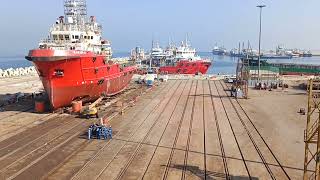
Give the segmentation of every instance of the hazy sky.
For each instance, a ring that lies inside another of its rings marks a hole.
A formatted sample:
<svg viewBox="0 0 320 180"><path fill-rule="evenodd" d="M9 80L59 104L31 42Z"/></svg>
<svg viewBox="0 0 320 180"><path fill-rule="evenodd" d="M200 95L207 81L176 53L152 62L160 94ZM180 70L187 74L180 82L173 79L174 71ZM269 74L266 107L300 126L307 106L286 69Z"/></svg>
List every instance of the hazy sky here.
<svg viewBox="0 0 320 180"><path fill-rule="evenodd" d="M254 7L262 1L254 0L141 0L87 0L89 15L95 15L104 28L104 37L112 41L112 46L115 52L125 52L136 46L140 46L146 49L150 49L152 39L159 40L161 44L166 45L170 36L176 43L184 39L185 35L188 33L193 46L200 51L209 51L217 43L228 48L236 47L239 41L250 41L253 46L257 48L258 33L259 9ZM283 44L289 48L320 49L320 16L319 12L320 0L267 0L263 1L267 6L263 11L262 49L274 49L277 44ZM36 47L39 40L47 36L49 28L59 15L63 15L63 0L1 0L0 11L1 29L0 56L23 55L30 49Z"/></svg>

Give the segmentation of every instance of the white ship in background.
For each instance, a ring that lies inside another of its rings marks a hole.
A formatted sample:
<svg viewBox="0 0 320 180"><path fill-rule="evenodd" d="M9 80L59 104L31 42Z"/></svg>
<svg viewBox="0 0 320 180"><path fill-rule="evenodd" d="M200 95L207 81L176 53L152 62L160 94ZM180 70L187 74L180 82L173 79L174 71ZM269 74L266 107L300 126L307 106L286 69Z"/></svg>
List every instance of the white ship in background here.
<svg viewBox="0 0 320 180"><path fill-rule="evenodd" d="M132 62L133 60L136 64L141 65L142 61L146 59L147 57L145 53L144 49L140 48L142 47L137 47L133 49L132 49L130 54L130 58Z"/></svg>
<svg viewBox="0 0 320 180"><path fill-rule="evenodd" d="M152 45L152 50L151 48L149 63L150 67L155 66L159 66L161 61L165 60L166 56L166 54L163 48L161 48L158 42L154 42L153 40Z"/></svg>
<svg viewBox="0 0 320 180"><path fill-rule="evenodd" d="M227 54L227 52L226 48L217 46L218 45L215 45L212 51L213 55L216 55L223 56Z"/></svg>
<svg viewBox="0 0 320 180"><path fill-rule="evenodd" d="M201 57L196 54L196 49L192 47L188 40L187 39L184 41L182 41L180 46L175 48L173 48L173 55L175 55L172 61L162 61L159 69L161 73L178 74L206 74L209 68L212 64L211 60L206 59L202 59Z"/></svg>

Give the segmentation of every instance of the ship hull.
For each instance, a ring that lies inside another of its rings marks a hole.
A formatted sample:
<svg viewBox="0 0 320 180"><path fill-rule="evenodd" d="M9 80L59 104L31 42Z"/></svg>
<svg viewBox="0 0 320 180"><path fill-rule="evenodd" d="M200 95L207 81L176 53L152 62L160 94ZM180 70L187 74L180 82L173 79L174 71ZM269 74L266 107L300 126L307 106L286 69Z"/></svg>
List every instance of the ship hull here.
<svg viewBox="0 0 320 180"><path fill-rule="evenodd" d="M213 53L212 51L213 55L215 55L224 56L226 53L222 51L213 51Z"/></svg>
<svg viewBox="0 0 320 180"><path fill-rule="evenodd" d="M161 73L176 74L206 74L210 66L211 66L211 62L199 60L200 61L179 61L176 65L170 66L164 66L159 68L159 69Z"/></svg>
<svg viewBox="0 0 320 180"><path fill-rule="evenodd" d="M292 56L284 56L270 55L271 56L266 55L265 56L261 56L261 59L292 59Z"/></svg>
<svg viewBox="0 0 320 180"><path fill-rule="evenodd" d="M130 82L136 68L132 66L130 67L123 67L110 61L103 55L95 55L89 51L85 53L76 51L65 51L43 50L39 49L37 50L31 50L26 58L31 61L32 61L37 70L45 90L48 95L52 108L55 109L68 106L75 100L92 101L99 98L101 95L110 96L118 93L124 90Z"/></svg>

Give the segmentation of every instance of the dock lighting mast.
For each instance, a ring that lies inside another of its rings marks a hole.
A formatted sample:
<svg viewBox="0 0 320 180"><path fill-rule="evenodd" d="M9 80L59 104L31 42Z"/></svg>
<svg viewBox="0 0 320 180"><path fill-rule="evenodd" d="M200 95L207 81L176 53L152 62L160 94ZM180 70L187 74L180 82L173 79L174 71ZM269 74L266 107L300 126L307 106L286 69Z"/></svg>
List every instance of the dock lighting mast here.
<svg viewBox="0 0 320 180"><path fill-rule="evenodd" d="M258 58L258 81L260 81L260 65L261 49L261 37L262 21L262 8L266 7L266 5L259 5L256 7L260 8L260 21L259 36L259 43Z"/></svg>

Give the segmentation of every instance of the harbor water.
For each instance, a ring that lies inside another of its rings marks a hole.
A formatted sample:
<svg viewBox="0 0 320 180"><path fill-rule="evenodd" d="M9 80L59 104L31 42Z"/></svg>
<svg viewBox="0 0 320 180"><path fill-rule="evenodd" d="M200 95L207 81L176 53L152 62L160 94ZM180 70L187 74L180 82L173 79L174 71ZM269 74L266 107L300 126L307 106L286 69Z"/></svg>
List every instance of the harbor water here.
<svg viewBox="0 0 320 180"><path fill-rule="evenodd" d="M236 72L236 68L238 60L239 59L235 57L223 56L214 55L210 52L200 52L198 53L201 57L206 58L213 60L213 64L208 71L208 74L221 74L219 75L226 74L235 74ZM32 66L32 63L24 59L24 57L0 57L0 69L18 68L23 67L21 68ZM320 65L320 58L319 56L315 56L313 57L304 57L288 59L272 59L268 60L268 62L277 63L288 63L303 64L307 64ZM130 53L114 53L114 58L126 57L130 57Z"/></svg>

